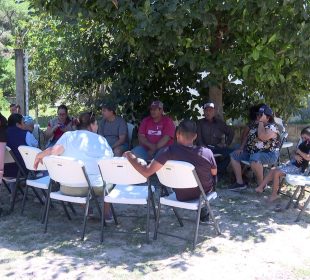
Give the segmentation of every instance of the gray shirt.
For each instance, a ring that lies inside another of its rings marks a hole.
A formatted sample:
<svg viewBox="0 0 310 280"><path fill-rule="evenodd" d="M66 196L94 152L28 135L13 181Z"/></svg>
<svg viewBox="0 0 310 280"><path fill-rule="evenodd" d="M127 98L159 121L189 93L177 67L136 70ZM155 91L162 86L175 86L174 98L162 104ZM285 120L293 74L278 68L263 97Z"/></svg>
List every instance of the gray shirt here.
<svg viewBox="0 0 310 280"><path fill-rule="evenodd" d="M197 121L197 144L201 146L205 146L210 145L216 146L222 142L223 135L224 137L225 135L227 145L230 145L232 141L234 136L234 132L231 127L230 127L222 120L214 117L212 121L208 121L208 120L204 118Z"/></svg>
<svg viewBox="0 0 310 280"><path fill-rule="evenodd" d="M116 116L114 120L110 121L103 119L99 122L98 134L104 136L111 147L119 140L119 136L124 135L126 135L126 139L125 143L128 143L128 131L127 124L123 118L119 116Z"/></svg>

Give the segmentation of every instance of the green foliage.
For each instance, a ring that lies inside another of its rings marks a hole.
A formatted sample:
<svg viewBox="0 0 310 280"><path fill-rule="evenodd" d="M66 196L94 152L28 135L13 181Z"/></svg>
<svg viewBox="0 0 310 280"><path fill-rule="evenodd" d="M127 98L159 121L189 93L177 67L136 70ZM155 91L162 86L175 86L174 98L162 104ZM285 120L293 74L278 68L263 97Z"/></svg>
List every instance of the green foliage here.
<svg viewBox="0 0 310 280"><path fill-rule="evenodd" d="M35 51L32 57L35 73L43 79L38 83L36 92L42 90L41 100L47 97L52 100L59 94L52 91L53 86L63 96L65 91L72 100L94 106L97 99L109 98L122 105L122 111L136 119L144 114L151 99L161 99L165 104L166 110L176 118L198 117L198 110L194 111L195 105L201 105L208 97L208 87L223 85L224 99L224 109L227 117L238 117L246 112L249 105L259 100L267 102L277 111L287 116L302 104L304 97L309 94L310 65L310 51L309 0L285 1L248 1L188 0L152 1L138 0L132 1L120 0L107 1L97 0L91 1L31 0L32 7L39 16L38 22L32 25L32 31L29 35L30 46L35 46ZM196 96L190 93L189 87L197 89L200 94ZM230 82L229 77L232 81L241 80L242 84L236 85ZM209 73L204 77L200 76L203 71Z"/></svg>

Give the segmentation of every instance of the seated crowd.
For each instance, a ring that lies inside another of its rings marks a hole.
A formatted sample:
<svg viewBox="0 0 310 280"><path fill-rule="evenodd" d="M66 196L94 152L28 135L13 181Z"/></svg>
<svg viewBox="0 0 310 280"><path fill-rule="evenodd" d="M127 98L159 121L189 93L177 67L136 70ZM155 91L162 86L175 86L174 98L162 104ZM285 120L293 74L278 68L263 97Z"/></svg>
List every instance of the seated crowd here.
<svg viewBox="0 0 310 280"><path fill-rule="evenodd" d="M270 201L274 201L277 197L280 177L288 173L301 174L309 162L310 128L304 129L301 133L302 142L296 152L295 161L286 166L272 169L264 179L263 172L264 165L272 166L277 164L281 142L281 136L278 126L274 121L273 112L267 105L261 104L251 107L249 113L249 123L242 133L240 146L236 149L230 147L234 137L234 131L216 113L215 103L207 102L203 107L204 117L196 122L189 120L180 121L177 130L171 118L164 114L163 102L153 101L149 108L150 115L142 120L138 130L138 145L129 151L129 144L127 124L124 119L116 114L116 106L109 104L102 105L102 118L98 124L93 113L81 113L78 119L73 118L68 115L68 108L64 105L59 106L57 112L58 116L49 121L44 136L47 141L46 149L37 155L36 166L46 155L61 155L73 157L83 161L87 173L93 181L97 195L101 193L103 189L95 186L103 186L97 164L97 160L101 158L110 158L114 156L125 156L138 172L146 177L150 176L160 169L168 160L178 160L190 162L195 166L199 178L207 194L214 189L217 172L222 179L227 172L227 168L230 163L237 181L227 189L234 191L244 189L246 185L242 177L242 162L246 160L256 176L258 186L255 190L261 194L269 181L273 180L274 185ZM17 147L24 145L38 147L40 140L40 133L34 137L34 123L31 117L22 115L16 112L15 103L8 121L0 114L0 155L3 159L5 143L10 147L18 160L24 164ZM181 201L188 201L199 197L199 190L195 188L175 192L177 199ZM75 196L81 196L87 193L85 188L70 188L70 186L61 186L61 192ZM0 161L0 175L11 176L16 176L16 166L6 166L3 170L3 160ZM136 159L141 158L148 162L148 165L141 165ZM107 204L107 215L106 220L112 216ZM207 215L203 209L201 219L205 219ZM214 154L218 155L215 159Z"/></svg>

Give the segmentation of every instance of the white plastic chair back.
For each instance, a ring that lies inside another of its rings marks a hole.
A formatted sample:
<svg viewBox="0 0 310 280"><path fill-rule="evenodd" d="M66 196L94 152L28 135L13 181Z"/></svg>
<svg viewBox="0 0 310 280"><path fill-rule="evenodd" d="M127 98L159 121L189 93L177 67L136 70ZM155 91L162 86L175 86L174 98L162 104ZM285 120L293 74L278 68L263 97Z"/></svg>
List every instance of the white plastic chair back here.
<svg viewBox="0 0 310 280"><path fill-rule="evenodd" d="M128 142L131 148L132 141L133 131L135 127L133 124L129 123L127 123L128 133Z"/></svg>
<svg viewBox="0 0 310 280"><path fill-rule="evenodd" d="M120 157L116 157L109 159L103 159L98 162L99 168L100 168L103 180L107 183L124 185L137 184L143 183L147 182L147 178L140 174L130 163L126 158ZM147 164L143 161L140 161L144 164Z"/></svg>
<svg viewBox="0 0 310 280"><path fill-rule="evenodd" d="M50 178L59 183L66 186L73 187L87 187L88 183L86 179L82 167L85 165L80 161L72 158L60 156L48 156L43 159L43 163L44 163L48 171Z"/></svg>
<svg viewBox="0 0 310 280"><path fill-rule="evenodd" d="M4 161L5 165L7 163L15 163L15 161L10 152L11 152L11 151L10 147L6 146L5 155Z"/></svg>
<svg viewBox="0 0 310 280"><path fill-rule="evenodd" d="M37 155L39 153L42 151L39 148L27 146L23 145L24 146L19 146L18 149L22 157L26 167L29 170L34 171L34 162ZM39 163L37 170L38 171L42 171L46 170L46 168L43 164Z"/></svg>
<svg viewBox="0 0 310 280"><path fill-rule="evenodd" d="M168 187L175 188L194 188L198 186L198 183L195 177L193 172L195 168L193 165L187 162L181 161L170 160L165 163L165 164L161 169L156 172L156 173L161 184L162 184Z"/></svg>

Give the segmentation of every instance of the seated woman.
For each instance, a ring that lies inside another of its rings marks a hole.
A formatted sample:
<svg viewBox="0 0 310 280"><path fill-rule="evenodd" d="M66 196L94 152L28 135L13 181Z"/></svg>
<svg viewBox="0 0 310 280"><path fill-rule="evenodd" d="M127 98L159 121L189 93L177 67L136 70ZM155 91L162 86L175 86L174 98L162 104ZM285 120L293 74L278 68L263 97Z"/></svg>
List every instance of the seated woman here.
<svg viewBox="0 0 310 280"><path fill-rule="evenodd" d="M49 141L48 142L47 146L50 147L54 145L58 140L65 132L75 130L75 121L74 119L69 117L68 114L68 110L67 106L63 105L60 105L57 110L58 116L58 117L53 119L48 122L48 126L45 132L44 133L45 138Z"/></svg>
<svg viewBox="0 0 310 280"><path fill-rule="evenodd" d="M272 193L269 199L269 203L275 201L278 197L278 192L281 178L287 174L302 175L308 166L310 158L310 127L305 127L301 132L302 143L299 145L295 155L295 160L291 161L289 164L282 166L278 168L271 169L269 173L261 183L255 190L259 193L263 192L267 184L271 181L273 181L273 188Z"/></svg>
<svg viewBox="0 0 310 280"><path fill-rule="evenodd" d="M242 179L241 160L249 161L251 169L253 170L256 176L259 185L263 180L263 164L275 164L279 156L280 137L278 129L274 122L272 110L267 105L263 105L259 110L256 121L251 124L248 135L245 149L234 151L231 155L231 162L236 179L236 183L230 186L228 189L233 191L247 188Z"/></svg>
<svg viewBox="0 0 310 280"><path fill-rule="evenodd" d="M79 117L78 131L69 131L63 134L53 147L50 147L38 154L35 160L35 169L45 156L52 155L61 155L81 160L85 165L85 169L87 174L92 177L92 182L96 182L98 186L94 186L94 190L97 195L101 195L103 191L103 184L97 161L102 158L109 158L113 157L113 153L105 138L97 134L98 126L95 116L91 113L82 113ZM86 196L88 193L88 187L75 187L65 186L61 185L60 190L63 194L73 196ZM106 213L110 213L109 205L105 204L106 209Z"/></svg>
<svg viewBox="0 0 310 280"><path fill-rule="evenodd" d="M34 147L38 147L38 143L34 136L27 129L24 122L22 115L18 114L11 114L8 119L7 138L7 146L10 147L15 156L17 160L21 165L24 169L26 171L25 165L21 155L18 150L18 146L25 145ZM4 172L5 176L12 177L17 177L18 168L15 163L9 163L4 165Z"/></svg>

